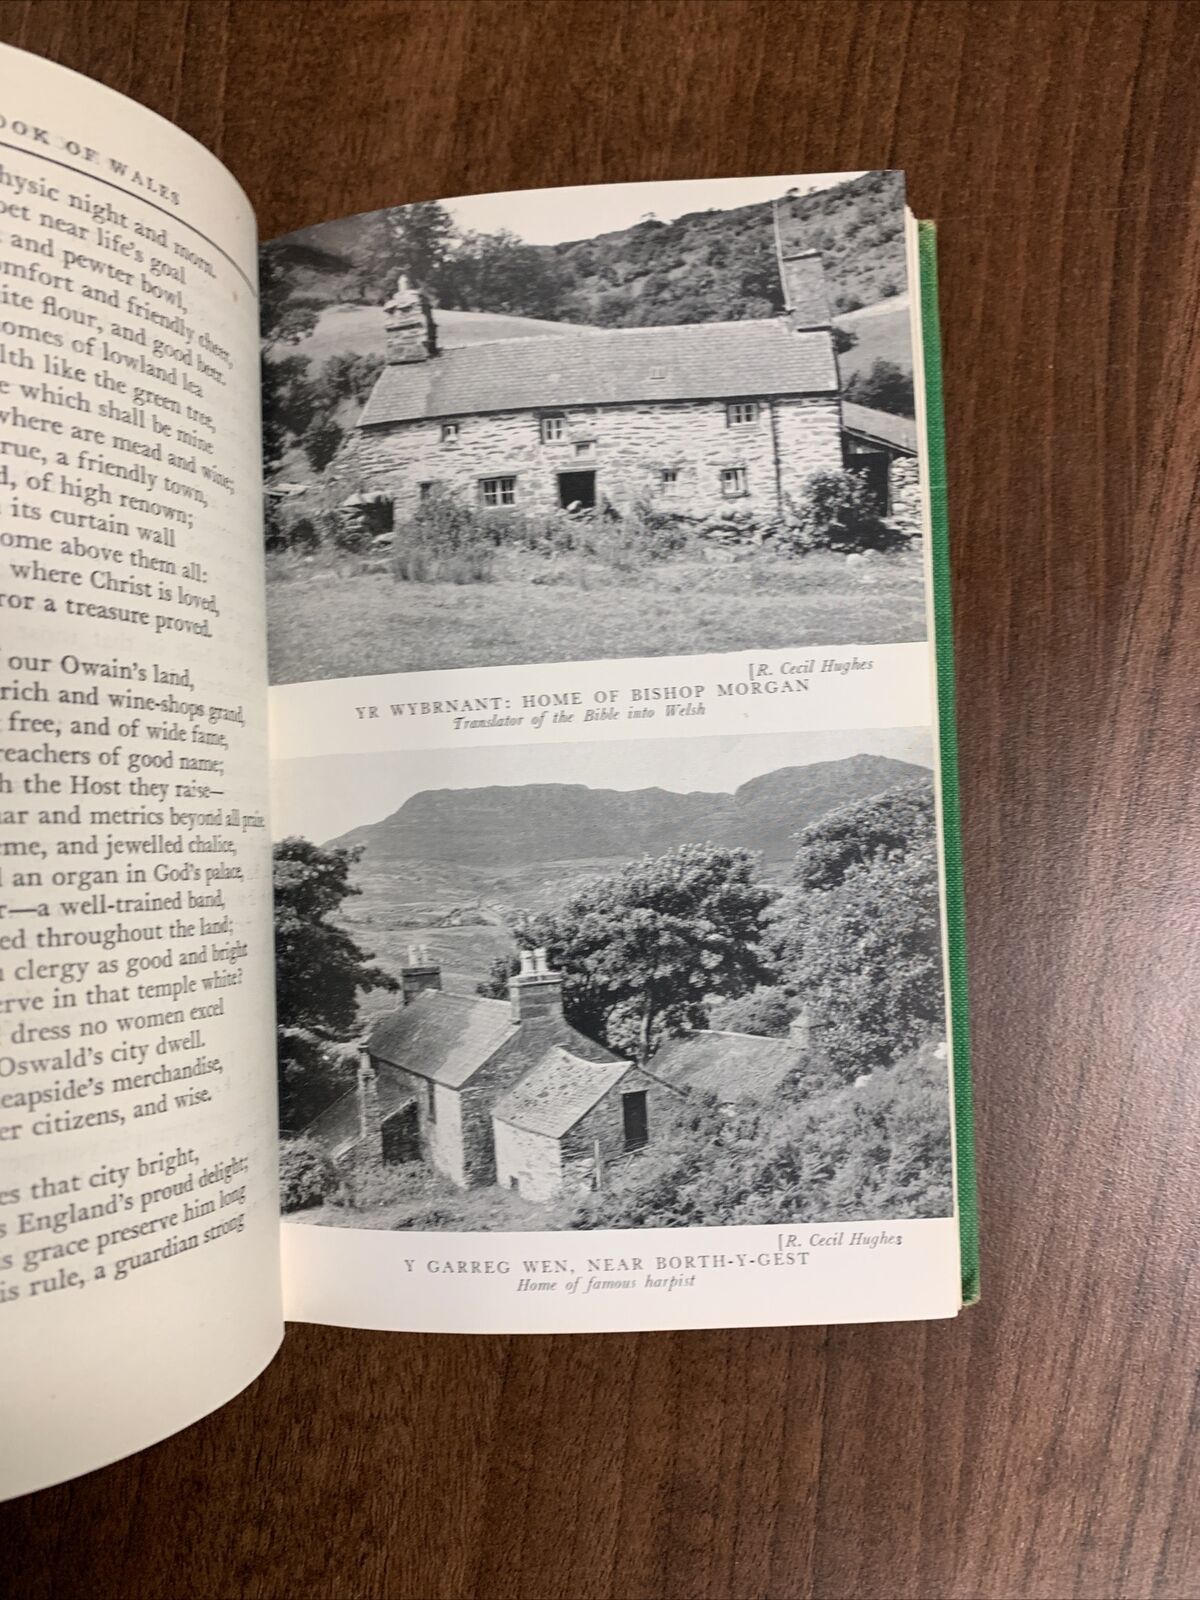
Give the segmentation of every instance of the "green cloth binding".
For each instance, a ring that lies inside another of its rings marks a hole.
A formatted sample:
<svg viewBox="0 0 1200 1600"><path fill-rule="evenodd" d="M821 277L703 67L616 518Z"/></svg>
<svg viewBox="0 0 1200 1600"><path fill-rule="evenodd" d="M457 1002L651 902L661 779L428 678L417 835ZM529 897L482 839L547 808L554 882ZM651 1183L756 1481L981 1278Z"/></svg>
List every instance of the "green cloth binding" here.
<svg viewBox="0 0 1200 1600"><path fill-rule="evenodd" d="M945 886L955 1115L955 1143L963 1305L971 1305L980 1299L979 1226L970 1059L966 948L954 677L951 589L940 330L938 304L936 224L919 221L918 232L931 533Z"/></svg>

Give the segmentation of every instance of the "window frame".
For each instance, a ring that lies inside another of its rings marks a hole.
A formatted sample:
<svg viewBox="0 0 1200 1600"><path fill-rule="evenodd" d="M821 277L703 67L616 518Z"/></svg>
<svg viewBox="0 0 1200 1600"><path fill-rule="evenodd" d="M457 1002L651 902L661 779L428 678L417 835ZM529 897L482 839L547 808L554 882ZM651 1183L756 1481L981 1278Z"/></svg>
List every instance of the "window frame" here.
<svg viewBox="0 0 1200 1600"><path fill-rule="evenodd" d="M461 432L461 423L455 420L443 421L440 425L440 443L444 446L459 443Z"/></svg>
<svg viewBox="0 0 1200 1600"><path fill-rule="evenodd" d="M544 445L567 444L568 438L567 417L565 411L544 412L539 415L540 442Z"/></svg>
<svg viewBox="0 0 1200 1600"><path fill-rule="evenodd" d="M516 474L507 473L482 477L478 481L479 503L484 510L501 510L515 507L517 503L518 487L518 478ZM495 486L496 499L489 499L489 486ZM508 498L504 498L505 492L504 485L509 485Z"/></svg>
<svg viewBox="0 0 1200 1600"><path fill-rule="evenodd" d="M735 400L726 402L726 424L728 428L752 427L758 424L761 415L760 404L757 400ZM737 412L749 412L747 416L737 416Z"/></svg>
<svg viewBox="0 0 1200 1600"><path fill-rule="evenodd" d="M746 497L749 493L749 481L748 468L742 464L721 467L720 471L720 484L722 497L726 499Z"/></svg>

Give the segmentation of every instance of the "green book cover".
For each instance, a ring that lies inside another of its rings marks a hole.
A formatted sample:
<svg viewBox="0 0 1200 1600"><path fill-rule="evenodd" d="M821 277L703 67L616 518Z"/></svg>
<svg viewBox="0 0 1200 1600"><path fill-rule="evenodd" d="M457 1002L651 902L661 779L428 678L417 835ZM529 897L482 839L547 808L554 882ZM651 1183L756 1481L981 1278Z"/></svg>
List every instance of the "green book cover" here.
<svg viewBox="0 0 1200 1600"><path fill-rule="evenodd" d="M943 390L938 295L936 225L930 221L918 222L926 423L929 479L942 808L954 1098L954 1126L963 1305L975 1304L980 1296L979 1227L970 1054L964 896L955 703L954 662Z"/></svg>

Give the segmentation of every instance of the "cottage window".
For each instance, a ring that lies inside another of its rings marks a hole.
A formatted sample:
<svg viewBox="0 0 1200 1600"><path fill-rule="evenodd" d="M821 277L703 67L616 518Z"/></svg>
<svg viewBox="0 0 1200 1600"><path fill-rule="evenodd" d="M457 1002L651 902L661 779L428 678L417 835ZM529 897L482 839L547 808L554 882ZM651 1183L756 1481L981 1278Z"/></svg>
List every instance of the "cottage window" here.
<svg viewBox="0 0 1200 1600"><path fill-rule="evenodd" d="M541 419L541 437L543 443L559 443L564 441L566 437L566 417L561 413L544 415Z"/></svg>
<svg viewBox="0 0 1200 1600"><path fill-rule="evenodd" d="M441 444L453 444L458 442L460 434L460 424L456 421L441 423Z"/></svg>
<svg viewBox="0 0 1200 1600"><path fill-rule="evenodd" d="M591 455L595 447L595 440L589 439L575 442L574 447L574 454L577 456L587 456Z"/></svg>
<svg viewBox="0 0 1200 1600"><path fill-rule="evenodd" d="M721 486L723 496L729 497L745 496L748 492L748 473L745 467L738 466L722 469L721 474Z"/></svg>
<svg viewBox="0 0 1200 1600"><path fill-rule="evenodd" d="M679 484L679 470L675 468L665 468L660 470L660 483L665 493L672 493Z"/></svg>
<svg viewBox="0 0 1200 1600"><path fill-rule="evenodd" d="M436 1084L431 1080L426 1080L426 1111L428 1123L436 1123L437 1115Z"/></svg>
<svg viewBox="0 0 1200 1600"><path fill-rule="evenodd" d="M727 403L727 426L742 426L751 425L757 422L759 412L758 403L754 401L743 401Z"/></svg>
<svg viewBox="0 0 1200 1600"><path fill-rule="evenodd" d="M423 502L428 500L433 490L434 486L433 481L423 481L418 484L419 492L419 499Z"/></svg>
<svg viewBox="0 0 1200 1600"><path fill-rule="evenodd" d="M647 1091L634 1091L622 1094L622 1108L624 1147L626 1151L636 1150L646 1145L649 1137L648 1122Z"/></svg>
<svg viewBox="0 0 1200 1600"><path fill-rule="evenodd" d="M481 480L480 488L482 504L487 508L496 508L516 505L516 476L502 476Z"/></svg>

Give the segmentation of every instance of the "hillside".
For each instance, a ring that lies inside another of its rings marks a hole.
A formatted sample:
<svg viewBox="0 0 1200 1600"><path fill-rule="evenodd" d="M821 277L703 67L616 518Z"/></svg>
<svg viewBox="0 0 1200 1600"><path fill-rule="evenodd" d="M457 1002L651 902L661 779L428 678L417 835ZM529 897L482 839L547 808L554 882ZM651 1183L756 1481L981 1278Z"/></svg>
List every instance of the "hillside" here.
<svg viewBox="0 0 1200 1600"><path fill-rule="evenodd" d="M600 326L668 325L772 316L782 308L771 203L763 203L691 213L666 222L649 217L628 228L555 245L530 245L511 234L461 234L447 212L433 203L324 224L266 246L264 252L264 322L269 336L291 339L332 307L371 309L384 303L403 267L427 287L442 312L467 311ZM822 252L834 311L843 313L902 292L906 288L903 176L896 172L874 171L824 190L785 196L781 225L790 246ZM396 223L406 216L421 218L440 238L436 249L400 241Z"/></svg>
<svg viewBox="0 0 1200 1600"><path fill-rule="evenodd" d="M797 831L836 807L875 794L896 784L929 776L924 767L876 756L860 755L841 760L780 769L748 782L732 794L697 792L683 794L656 788L631 791L595 790L583 785L543 784L420 792L389 817L347 833L331 843L365 847L360 871L371 875L404 869L417 862L441 862L474 869L493 879L523 866L589 859L623 860L646 854L660 854L680 844L705 842L760 851L769 862L789 858Z"/></svg>

